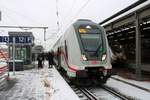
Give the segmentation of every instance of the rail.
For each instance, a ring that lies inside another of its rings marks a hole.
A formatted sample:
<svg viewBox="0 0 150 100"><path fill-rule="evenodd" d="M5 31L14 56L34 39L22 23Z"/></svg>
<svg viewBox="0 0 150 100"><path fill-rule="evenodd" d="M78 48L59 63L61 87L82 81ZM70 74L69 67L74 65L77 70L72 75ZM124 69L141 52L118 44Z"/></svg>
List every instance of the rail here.
<svg viewBox="0 0 150 100"><path fill-rule="evenodd" d="M134 100L134 99L123 94L105 85L103 85L102 88L107 91L116 96L122 100Z"/></svg>
<svg viewBox="0 0 150 100"><path fill-rule="evenodd" d="M95 95L85 88L80 88L80 89L89 99L90 100L99 100Z"/></svg>
<svg viewBox="0 0 150 100"><path fill-rule="evenodd" d="M145 88L134 84L120 79L114 77L110 77L113 79L124 83L135 87L145 91L150 93L150 89Z"/></svg>
<svg viewBox="0 0 150 100"><path fill-rule="evenodd" d="M95 95L87 89L82 87L77 87L79 86L69 84L70 86L77 95L81 100L99 100L97 96L96 98L96 95Z"/></svg>

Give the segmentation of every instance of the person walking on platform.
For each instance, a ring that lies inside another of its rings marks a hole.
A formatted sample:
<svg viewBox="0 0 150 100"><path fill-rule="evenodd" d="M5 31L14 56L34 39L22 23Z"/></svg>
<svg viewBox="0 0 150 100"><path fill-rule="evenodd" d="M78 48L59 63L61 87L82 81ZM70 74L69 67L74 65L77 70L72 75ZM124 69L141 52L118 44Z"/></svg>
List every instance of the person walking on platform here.
<svg viewBox="0 0 150 100"><path fill-rule="evenodd" d="M44 52L41 54L42 58L42 64L44 67L45 56Z"/></svg>
<svg viewBox="0 0 150 100"><path fill-rule="evenodd" d="M42 56L40 53L37 58L38 64L38 68L43 68L43 67L42 60L43 62Z"/></svg>
<svg viewBox="0 0 150 100"><path fill-rule="evenodd" d="M54 54L52 50L51 52L49 52L47 57L49 64L49 68L52 68L54 63L53 58L54 58Z"/></svg>

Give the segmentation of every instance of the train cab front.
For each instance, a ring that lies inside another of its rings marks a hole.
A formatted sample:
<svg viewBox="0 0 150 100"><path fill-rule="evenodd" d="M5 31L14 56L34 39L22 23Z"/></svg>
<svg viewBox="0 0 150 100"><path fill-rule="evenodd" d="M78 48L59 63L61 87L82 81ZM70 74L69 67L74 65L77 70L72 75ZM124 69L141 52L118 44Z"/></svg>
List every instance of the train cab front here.
<svg viewBox="0 0 150 100"><path fill-rule="evenodd" d="M78 69L79 70L75 69L77 70L70 69L70 71L68 71L68 75L69 73L68 77L69 75L70 77L69 76L70 80L76 81L79 80L77 81L81 80L84 80L84 82L87 81L99 81L97 82L104 84L102 83L106 83L107 79L110 78L112 71L112 69L110 68L106 69L105 66L85 66L87 67L83 67L85 68L81 70L80 68L80 70Z"/></svg>
<svg viewBox="0 0 150 100"><path fill-rule="evenodd" d="M85 70L80 70L76 72L76 76L80 78L85 78L96 79L101 80L108 79L111 75L112 70L110 69L106 69L102 66L98 66L100 67L96 66L97 67L94 66L90 67L85 67Z"/></svg>

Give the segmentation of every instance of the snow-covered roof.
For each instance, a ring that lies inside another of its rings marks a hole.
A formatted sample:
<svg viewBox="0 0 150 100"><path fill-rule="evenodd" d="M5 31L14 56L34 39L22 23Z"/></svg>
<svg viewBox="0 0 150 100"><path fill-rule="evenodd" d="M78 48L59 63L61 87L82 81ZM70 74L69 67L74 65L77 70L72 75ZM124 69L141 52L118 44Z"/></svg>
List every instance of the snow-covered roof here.
<svg viewBox="0 0 150 100"><path fill-rule="evenodd" d="M118 19L123 17L127 15L140 9L150 4L150 0L147 0L147 1L141 4L130 10L112 19L100 25L104 26L108 24L117 20Z"/></svg>

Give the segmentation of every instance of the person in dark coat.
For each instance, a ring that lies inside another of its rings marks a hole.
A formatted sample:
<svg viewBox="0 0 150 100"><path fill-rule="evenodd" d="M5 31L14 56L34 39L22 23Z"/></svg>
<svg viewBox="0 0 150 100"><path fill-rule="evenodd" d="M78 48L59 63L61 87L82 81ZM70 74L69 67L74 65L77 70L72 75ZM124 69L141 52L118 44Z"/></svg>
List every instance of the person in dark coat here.
<svg viewBox="0 0 150 100"><path fill-rule="evenodd" d="M43 62L42 56L40 53L37 58L38 64L38 68L43 68L43 67L42 60Z"/></svg>
<svg viewBox="0 0 150 100"><path fill-rule="evenodd" d="M52 68L54 63L53 58L54 58L54 54L52 50L51 52L49 52L47 57L49 64L49 68Z"/></svg>
<svg viewBox="0 0 150 100"><path fill-rule="evenodd" d="M44 67L45 56L44 52L41 54L42 58L42 64Z"/></svg>

